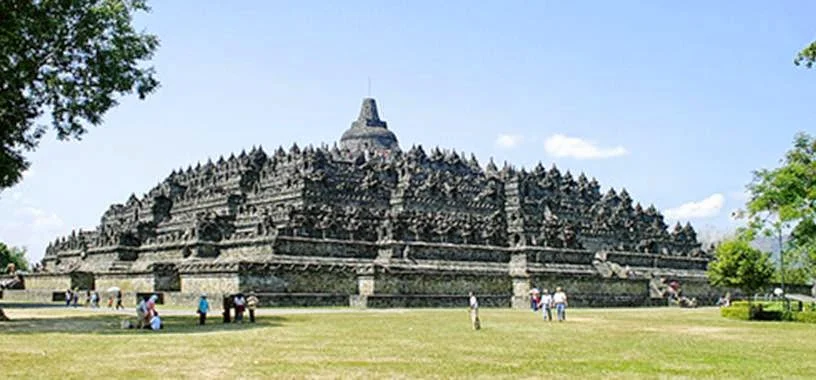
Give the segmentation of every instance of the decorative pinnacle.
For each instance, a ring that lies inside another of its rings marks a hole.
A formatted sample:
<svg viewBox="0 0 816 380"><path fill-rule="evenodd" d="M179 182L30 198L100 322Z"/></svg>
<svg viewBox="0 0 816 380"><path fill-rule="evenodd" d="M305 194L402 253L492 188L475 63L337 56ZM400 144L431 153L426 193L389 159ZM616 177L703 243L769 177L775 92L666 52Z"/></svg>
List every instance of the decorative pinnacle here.
<svg viewBox="0 0 816 380"><path fill-rule="evenodd" d="M353 123L353 127L381 127L386 128L386 123L379 118L376 102L373 98L364 98L357 121Z"/></svg>

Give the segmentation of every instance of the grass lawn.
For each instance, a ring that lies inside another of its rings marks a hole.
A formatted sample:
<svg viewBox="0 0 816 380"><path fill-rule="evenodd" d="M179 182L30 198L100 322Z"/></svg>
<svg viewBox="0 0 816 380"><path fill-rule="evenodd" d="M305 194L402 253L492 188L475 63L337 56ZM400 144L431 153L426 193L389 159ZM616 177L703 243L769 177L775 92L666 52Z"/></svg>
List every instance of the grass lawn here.
<svg viewBox="0 0 816 380"><path fill-rule="evenodd" d="M119 330L121 316L65 309L5 309L13 322L0 322L0 372L2 378L249 378L272 377L420 377L639 378L670 377L709 378L814 378L816 371L816 324L736 321L721 318L716 308L693 309L658 308L654 309L570 309L566 323L546 323L528 310L484 309L481 313L483 330L471 331L466 310L398 310L383 312L359 311L263 316L256 325L222 325L216 312L206 327L195 326L195 317L169 316L162 332Z"/></svg>

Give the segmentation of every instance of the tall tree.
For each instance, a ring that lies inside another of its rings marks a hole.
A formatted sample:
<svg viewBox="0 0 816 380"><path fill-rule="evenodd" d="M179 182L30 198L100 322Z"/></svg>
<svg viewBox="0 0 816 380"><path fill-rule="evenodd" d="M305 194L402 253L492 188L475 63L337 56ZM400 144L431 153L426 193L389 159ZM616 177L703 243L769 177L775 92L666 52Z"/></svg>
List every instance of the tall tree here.
<svg viewBox="0 0 816 380"><path fill-rule="evenodd" d="M814 63L816 63L816 40L799 52L794 60L794 64L798 66L802 65L809 69L813 67Z"/></svg>
<svg viewBox="0 0 816 380"><path fill-rule="evenodd" d="M784 264L784 259L794 254L811 276L816 262L816 227L813 222L816 218L816 139L806 133L798 133L795 137L792 149L787 152L780 167L773 169L763 169L755 171L753 181L747 186L751 196L746 206L749 223L747 231L748 237L755 237L757 233L763 233L768 236L775 236L779 238L782 251L780 255L782 280L787 269ZM783 244L783 231L791 230L791 238L787 244Z"/></svg>
<svg viewBox="0 0 816 380"><path fill-rule="evenodd" d="M24 271L29 269L29 263L26 257L26 249L18 247L10 247L0 241L0 270L4 273L9 264L14 264L17 270L22 270Z"/></svg>
<svg viewBox="0 0 816 380"><path fill-rule="evenodd" d="M725 241L716 248L714 258L708 265L707 274L711 285L740 289L749 297L769 284L774 271L769 255L751 246L748 240L742 237Z"/></svg>
<svg viewBox="0 0 816 380"><path fill-rule="evenodd" d="M153 68L142 65L151 58L159 44L156 36L135 30L132 22L134 13L150 11L145 0L2 0L0 4L0 191L19 182L23 173L30 165L23 153L35 149L48 128L37 121L46 112L51 114L42 121L50 122L59 140L78 139L86 132L86 127L100 125L104 114L117 104L117 97L135 92L142 100L159 86Z"/></svg>

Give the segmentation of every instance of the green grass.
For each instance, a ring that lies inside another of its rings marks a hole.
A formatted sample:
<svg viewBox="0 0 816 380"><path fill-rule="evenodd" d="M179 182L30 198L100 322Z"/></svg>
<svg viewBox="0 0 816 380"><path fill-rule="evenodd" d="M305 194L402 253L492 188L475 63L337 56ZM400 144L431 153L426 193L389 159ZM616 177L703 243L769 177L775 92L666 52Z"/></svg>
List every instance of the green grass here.
<svg viewBox="0 0 816 380"><path fill-rule="evenodd" d="M0 323L0 372L6 378L240 378L283 377L357 377L368 378L395 377L618 378L812 378L816 372L816 362L812 361L816 324L735 321L719 317L719 309L570 309L566 323L548 323L527 310L482 309L482 331L471 331L466 310L416 310L263 316L256 325L223 325L214 317L206 327L195 326L195 317L166 317L167 327L162 332L118 330L120 316L59 309L5 310L16 321Z"/></svg>

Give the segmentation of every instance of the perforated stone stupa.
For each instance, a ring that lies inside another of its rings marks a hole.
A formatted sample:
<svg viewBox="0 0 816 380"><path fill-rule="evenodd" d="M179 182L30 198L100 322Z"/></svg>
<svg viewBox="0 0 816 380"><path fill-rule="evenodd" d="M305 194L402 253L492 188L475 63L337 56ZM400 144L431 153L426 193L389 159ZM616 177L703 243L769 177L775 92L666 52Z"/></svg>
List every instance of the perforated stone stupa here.
<svg viewBox="0 0 816 380"><path fill-rule="evenodd" d="M254 290L263 294L263 303L279 305L439 306L460 304L469 291L477 292L486 305L522 305L531 286L565 287L575 305L645 305L659 294L659 280L682 280L686 294L705 300L716 296L705 283L704 271L709 260L690 225L668 228L657 208L636 203L625 189L601 192L598 180L538 165L532 168L498 167L492 160L482 167L474 157L447 150L417 146L401 151L396 137L379 115L374 98L364 100L358 117L335 146L280 147L269 152L260 147L177 170L141 196L131 195L124 203L110 206L94 231L77 231L51 242L43 260L45 271L27 276L26 289L44 294L72 287L104 289L115 285L130 293L161 293L165 302L187 302L201 292L220 294Z"/></svg>

